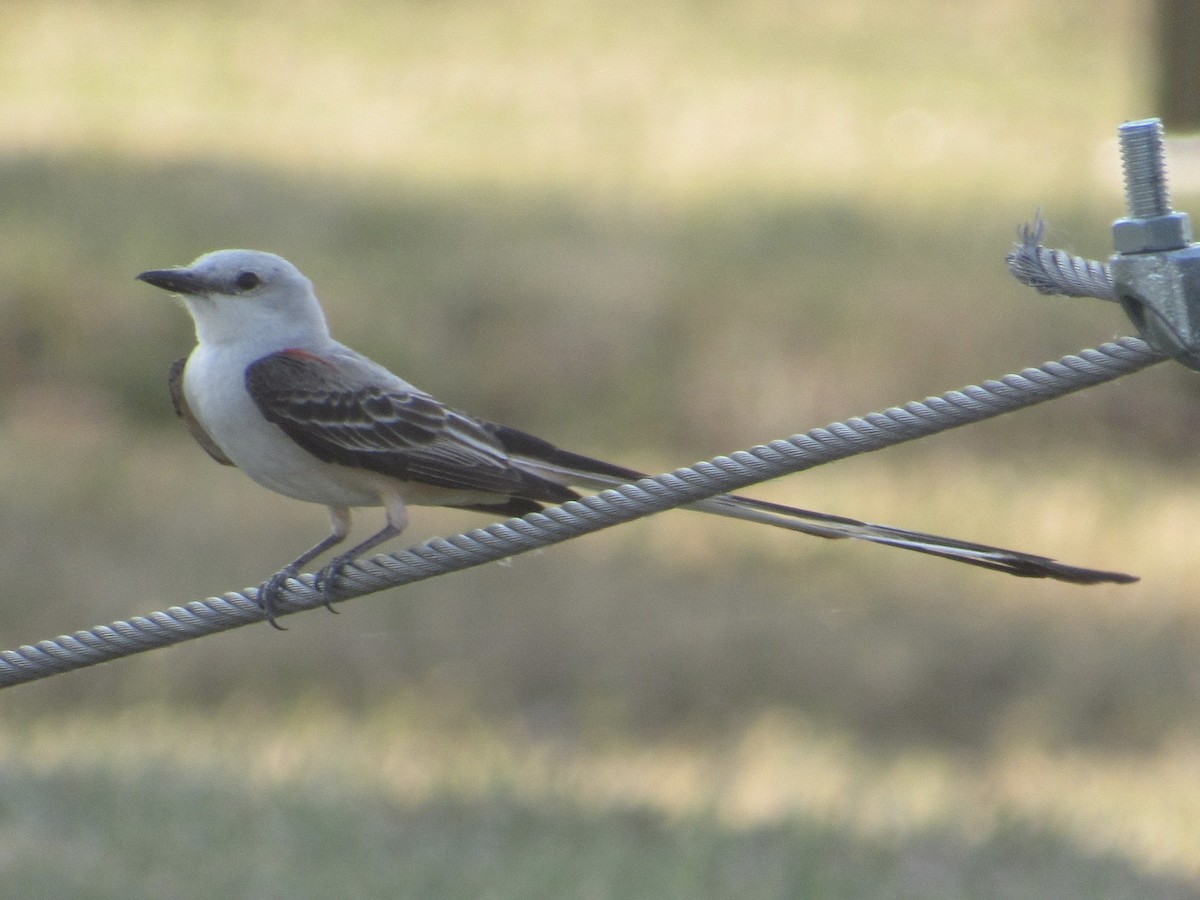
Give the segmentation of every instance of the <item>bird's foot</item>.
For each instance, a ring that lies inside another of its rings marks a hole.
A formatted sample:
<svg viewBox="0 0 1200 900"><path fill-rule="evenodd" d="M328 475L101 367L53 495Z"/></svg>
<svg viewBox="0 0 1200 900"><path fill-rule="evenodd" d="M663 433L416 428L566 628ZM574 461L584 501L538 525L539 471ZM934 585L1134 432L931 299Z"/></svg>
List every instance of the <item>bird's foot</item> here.
<svg viewBox="0 0 1200 900"><path fill-rule="evenodd" d="M314 587L321 593L325 607L332 613L337 614L338 612L332 604L334 597L336 584L346 566L351 562L354 557L349 555L343 555L335 558L315 575Z"/></svg>
<svg viewBox="0 0 1200 900"><path fill-rule="evenodd" d="M288 630L276 622L275 615L276 603L284 589L288 580L296 577L299 573L298 567L294 564L290 564L266 580L258 589L257 603L270 625L278 630Z"/></svg>

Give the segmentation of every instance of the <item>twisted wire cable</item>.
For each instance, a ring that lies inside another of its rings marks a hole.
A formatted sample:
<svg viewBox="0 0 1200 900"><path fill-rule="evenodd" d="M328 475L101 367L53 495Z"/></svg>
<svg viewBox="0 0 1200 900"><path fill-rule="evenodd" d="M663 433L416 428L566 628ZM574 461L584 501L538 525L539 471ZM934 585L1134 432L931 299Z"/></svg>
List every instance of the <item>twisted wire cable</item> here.
<svg viewBox="0 0 1200 900"><path fill-rule="evenodd" d="M921 401L854 418L704 462L534 513L446 538L438 538L399 552L356 561L340 578L339 601L513 556L618 524L796 472L979 421L1056 398L1136 372L1166 358L1140 339L1128 337L1059 360ZM0 652L0 688L23 683L263 620L256 587L187 604ZM275 613L280 616L323 605L323 597L308 573L290 583Z"/></svg>
<svg viewBox="0 0 1200 900"><path fill-rule="evenodd" d="M1109 267L1106 263L1071 254L1061 250L1049 249L1042 245L1046 224L1040 214L1019 229L1019 241L1007 257L1010 273L1018 280L1045 295L1059 295L1077 297L1090 297L1117 302L1118 298Z"/></svg>

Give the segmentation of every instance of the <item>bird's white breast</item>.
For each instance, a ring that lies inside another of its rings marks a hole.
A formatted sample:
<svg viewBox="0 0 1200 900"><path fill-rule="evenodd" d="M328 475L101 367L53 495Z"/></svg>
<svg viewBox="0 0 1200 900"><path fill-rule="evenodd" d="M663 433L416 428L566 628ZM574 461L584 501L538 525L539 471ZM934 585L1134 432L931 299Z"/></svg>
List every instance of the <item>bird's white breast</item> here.
<svg viewBox="0 0 1200 900"><path fill-rule="evenodd" d="M292 498L334 506L376 506L382 503L377 486L380 479L370 473L323 462L300 447L278 427L264 418L247 391L245 384L245 370L261 353L248 353L238 346L207 346L201 343L189 357L184 374L184 393L192 412L205 430L236 466L261 485Z"/></svg>

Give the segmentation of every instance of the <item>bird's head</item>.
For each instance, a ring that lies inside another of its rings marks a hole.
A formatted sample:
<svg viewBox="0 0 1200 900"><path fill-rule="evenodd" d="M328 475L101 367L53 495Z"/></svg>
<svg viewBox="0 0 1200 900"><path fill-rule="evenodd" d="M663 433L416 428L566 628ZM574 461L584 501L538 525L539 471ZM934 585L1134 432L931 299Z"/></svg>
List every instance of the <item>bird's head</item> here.
<svg viewBox="0 0 1200 900"><path fill-rule="evenodd" d="M328 338L327 324L311 283L294 265L277 255L253 250L231 249L206 253L188 266L146 271L136 276L140 280L180 296L195 322L197 337L201 343L250 343L263 345L264 349L282 349L288 346L302 346Z"/></svg>

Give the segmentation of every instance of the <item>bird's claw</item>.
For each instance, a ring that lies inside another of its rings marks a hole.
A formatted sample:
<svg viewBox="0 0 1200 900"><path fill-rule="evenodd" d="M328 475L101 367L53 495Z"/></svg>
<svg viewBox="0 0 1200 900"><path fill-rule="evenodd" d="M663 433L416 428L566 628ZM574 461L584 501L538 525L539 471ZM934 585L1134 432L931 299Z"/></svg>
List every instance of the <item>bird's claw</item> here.
<svg viewBox="0 0 1200 900"><path fill-rule="evenodd" d="M260 585L257 595L257 603L270 625L279 630L288 630L276 622L275 613L277 603L289 580L297 578L299 574L299 566L293 562L273 575ZM314 584L315 589L320 592L325 606L333 613L339 612L332 606L336 581L349 560L338 557L316 574Z"/></svg>
<svg viewBox="0 0 1200 900"><path fill-rule="evenodd" d="M349 560L339 556L320 570L315 577L314 586L321 594L324 605L332 613L336 614L339 612L333 607L334 591L338 579Z"/></svg>
<svg viewBox="0 0 1200 900"><path fill-rule="evenodd" d="M258 589L257 602L269 624L277 630L288 630L276 622L275 615L275 609L278 598L283 591L288 580L295 578L298 574L298 567L293 564L285 567L265 581Z"/></svg>

